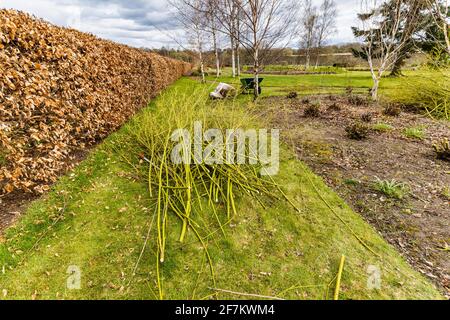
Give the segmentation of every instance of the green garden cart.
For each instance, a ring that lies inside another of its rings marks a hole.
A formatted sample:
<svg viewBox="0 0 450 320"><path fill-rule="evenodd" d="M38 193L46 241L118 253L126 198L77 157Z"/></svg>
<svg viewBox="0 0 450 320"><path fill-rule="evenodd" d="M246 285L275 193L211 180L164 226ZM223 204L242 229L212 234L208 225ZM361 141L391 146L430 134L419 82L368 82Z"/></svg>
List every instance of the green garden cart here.
<svg viewBox="0 0 450 320"><path fill-rule="evenodd" d="M241 81L242 86L241 88L241 92L247 94L254 92L256 85L255 87L255 83L254 78L242 78ZM265 78L259 78L258 93L261 94L262 92L261 84L264 79Z"/></svg>

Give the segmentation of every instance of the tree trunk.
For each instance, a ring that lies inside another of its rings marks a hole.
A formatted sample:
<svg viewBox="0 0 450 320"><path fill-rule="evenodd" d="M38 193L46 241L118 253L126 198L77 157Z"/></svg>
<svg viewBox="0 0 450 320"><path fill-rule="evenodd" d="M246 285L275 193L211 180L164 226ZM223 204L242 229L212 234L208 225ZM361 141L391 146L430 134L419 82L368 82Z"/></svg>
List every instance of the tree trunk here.
<svg viewBox="0 0 450 320"><path fill-rule="evenodd" d="M235 78L236 76L236 61L235 48L233 36L231 36L231 49L232 67L232 77Z"/></svg>
<svg viewBox="0 0 450 320"><path fill-rule="evenodd" d="M444 35L447 47L447 52L450 56L450 44L449 33L448 29L449 31L449 26L446 22L445 20L444 22Z"/></svg>
<svg viewBox="0 0 450 320"><path fill-rule="evenodd" d="M217 38L216 33L213 29L213 34L212 32L213 38L213 43L215 55L216 61L216 76L217 78L220 77L221 71L220 66L220 62L219 51L217 45Z"/></svg>
<svg viewBox="0 0 450 320"><path fill-rule="evenodd" d="M237 37L236 42L236 51L237 69L237 76L240 77L241 75L241 66L240 55L240 51L241 33L240 35L241 28L239 16L239 14L237 15L236 24L236 33Z"/></svg>
<svg viewBox="0 0 450 320"><path fill-rule="evenodd" d="M374 101L378 101L378 95L379 83L379 79L376 77L374 77L373 80L373 86L371 90L372 100Z"/></svg>
<svg viewBox="0 0 450 320"><path fill-rule="evenodd" d="M202 83L206 83L205 73L204 68L203 55L200 51L199 58L200 56L200 66L202 79Z"/></svg>
<svg viewBox="0 0 450 320"><path fill-rule="evenodd" d="M309 69L310 65L310 49L308 48L306 52L306 57L305 68L306 70L304 71L307 71Z"/></svg>
<svg viewBox="0 0 450 320"><path fill-rule="evenodd" d="M241 72L240 57L240 49L239 45L237 45L236 52L236 62L237 76L239 77L241 76Z"/></svg>
<svg viewBox="0 0 450 320"><path fill-rule="evenodd" d="M256 100L259 96L259 49L255 49L254 54L254 99Z"/></svg>
<svg viewBox="0 0 450 320"><path fill-rule="evenodd" d="M381 70L379 68L378 72L375 70L371 54L369 52L368 54L368 62L371 73L373 84L371 91L372 100L377 102L378 98L378 94L379 82L381 78L382 74ZM379 67L382 68L382 66Z"/></svg>
<svg viewBox="0 0 450 320"><path fill-rule="evenodd" d="M315 65L315 69L317 69L319 65L320 58L321 48L321 42L319 41L317 49L317 53Z"/></svg>
<svg viewBox="0 0 450 320"><path fill-rule="evenodd" d="M202 79L202 83L206 83L205 72L204 67L203 54L202 50L203 50L201 38L200 33L197 29L197 44L199 53L200 67L201 75Z"/></svg>
<svg viewBox="0 0 450 320"><path fill-rule="evenodd" d="M394 63L390 74L390 77L398 77L403 75L402 72L402 67L404 62L404 58L403 57L399 57Z"/></svg>
<svg viewBox="0 0 450 320"><path fill-rule="evenodd" d="M217 49L216 51L216 76L217 78L220 77L221 73L221 69L219 53Z"/></svg>
<svg viewBox="0 0 450 320"><path fill-rule="evenodd" d="M398 77L403 75L402 72L402 68L404 67L406 59L407 59L411 56L410 53L411 49L413 48L413 44L408 42L403 46L403 47L396 55L395 60L393 64L391 72L389 76L392 77Z"/></svg>

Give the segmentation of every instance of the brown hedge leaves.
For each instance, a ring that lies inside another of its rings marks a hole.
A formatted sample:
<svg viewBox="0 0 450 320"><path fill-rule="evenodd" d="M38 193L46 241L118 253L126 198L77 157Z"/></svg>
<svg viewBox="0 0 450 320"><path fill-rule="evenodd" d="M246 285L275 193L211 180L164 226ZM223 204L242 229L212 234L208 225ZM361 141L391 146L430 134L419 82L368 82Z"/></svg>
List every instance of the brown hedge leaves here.
<svg viewBox="0 0 450 320"><path fill-rule="evenodd" d="M76 150L95 143L117 129L159 92L189 70L190 65L151 53L99 39L92 35L54 26L23 13L10 10L0 10L0 188L2 193L18 190L40 193L48 189L64 168L70 155Z"/></svg>

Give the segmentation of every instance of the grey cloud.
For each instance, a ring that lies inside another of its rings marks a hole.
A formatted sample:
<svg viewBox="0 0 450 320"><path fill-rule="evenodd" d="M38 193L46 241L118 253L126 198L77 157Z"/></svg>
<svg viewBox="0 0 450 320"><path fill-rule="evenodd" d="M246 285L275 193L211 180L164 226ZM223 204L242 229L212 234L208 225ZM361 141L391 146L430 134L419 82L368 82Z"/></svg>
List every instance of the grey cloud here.
<svg viewBox="0 0 450 320"><path fill-rule="evenodd" d="M170 10L165 0L32 0L1 0L0 7L18 9L35 15L57 25L73 27L86 32L97 34L98 36L134 46L144 47L179 46L167 34L179 34L181 31L175 19L171 17Z"/></svg>
<svg viewBox="0 0 450 320"><path fill-rule="evenodd" d="M167 46L178 47L177 43L171 38L176 35L180 36L184 33L173 16L166 0L32 0L1 0L0 7L12 8L28 12L58 25L74 27L83 31L93 33L105 38L134 46L156 47ZM339 9L338 32L330 42L341 42L352 41L353 37L350 30L350 26L354 22L359 0L336 0ZM315 4L320 5L322 0L314 0Z"/></svg>
<svg viewBox="0 0 450 320"><path fill-rule="evenodd" d="M132 21L134 25L133 30L147 30L154 27L158 28L167 29L177 28L178 26L175 20L171 17L169 9L166 2L161 0L145 1L135 1L113 0L106 1L104 0L97 1L89 0L64 0L65 5L71 5L75 4L83 8L82 18L87 19L112 18ZM105 11L104 8L109 8L113 11Z"/></svg>

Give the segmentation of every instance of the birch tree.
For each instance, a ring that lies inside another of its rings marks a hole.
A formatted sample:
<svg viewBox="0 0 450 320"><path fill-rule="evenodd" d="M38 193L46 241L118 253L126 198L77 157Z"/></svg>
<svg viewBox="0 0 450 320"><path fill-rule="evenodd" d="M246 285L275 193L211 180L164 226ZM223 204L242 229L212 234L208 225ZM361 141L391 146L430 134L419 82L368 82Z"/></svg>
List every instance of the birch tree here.
<svg viewBox="0 0 450 320"><path fill-rule="evenodd" d="M205 70L205 55L204 51L206 35L205 31L207 27L208 19L206 14L207 10L205 4L207 3L202 0L193 0L189 2L182 0L172 0L168 2L176 9L176 17L183 27L188 36L188 40L191 45L198 56L202 81L202 83L206 83Z"/></svg>
<svg viewBox="0 0 450 320"><path fill-rule="evenodd" d="M229 37L230 41L231 58L232 76L235 77L239 74L239 68L238 64L239 58L239 28L240 26L238 17L240 0L218 0L218 4L216 12L216 15L221 22L222 26L222 31Z"/></svg>
<svg viewBox="0 0 450 320"><path fill-rule="evenodd" d="M241 23L242 29L240 36L240 43L248 53L252 56L255 88L255 100L259 95L259 78L262 65L266 56L274 46L282 47L291 42L292 38L296 33L299 3L299 0L244 0L238 1L234 0L238 8L242 15Z"/></svg>
<svg viewBox="0 0 450 320"><path fill-rule="evenodd" d="M204 14L207 22L207 26L208 30L211 34L216 65L216 77L219 77L221 73L221 67L219 49L218 40L219 42L219 28L220 26L215 13L217 9L219 0L206 0L206 6ZM199 7L200 15L203 10ZM199 5L202 3L198 3Z"/></svg>
<svg viewBox="0 0 450 320"><path fill-rule="evenodd" d="M236 40L236 45L235 49L236 55L236 73L239 78L241 74L241 57L240 53L241 47L240 43L241 31L241 24L242 14L240 10L240 5L242 1L243 0L234 0L239 4L237 5L236 20L235 18L236 24L235 34Z"/></svg>
<svg viewBox="0 0 450 320"><path fill-rule="evenodd" d="M405 10L405 5L404 0L378 1L379 0L361 0L361 6L363 13L358 15L361 25L360 29L353 28L354 34L363 41L362 48L362 53L368 62L373 82L371 93L373 101L378 101L378 93L381 80L386 71L392 68L398 55L410 40L406 36L399 39L398 35L404 24L408 19L409 10Z"/></svg>
<svg viewBox="0 0 450 320"><path fill-rule="evenodd" d="M316 68L317 68L319 64L320 54L323 46L331 35L336 32L336 23L337 11L336 4L334 0L324 0L321 5L317 20L316 45L317 49Z"/></svg>
<svg viewBox="0 0 450 320"><path fill-rule="evenodd" d="M306 0L305 2L302 23L301 46L305 51L306 60L305 63L305 67L307 70L310 66L312 50L316 43L316 32L318 20L317 8L312 4L312 0Z"/></svg>

